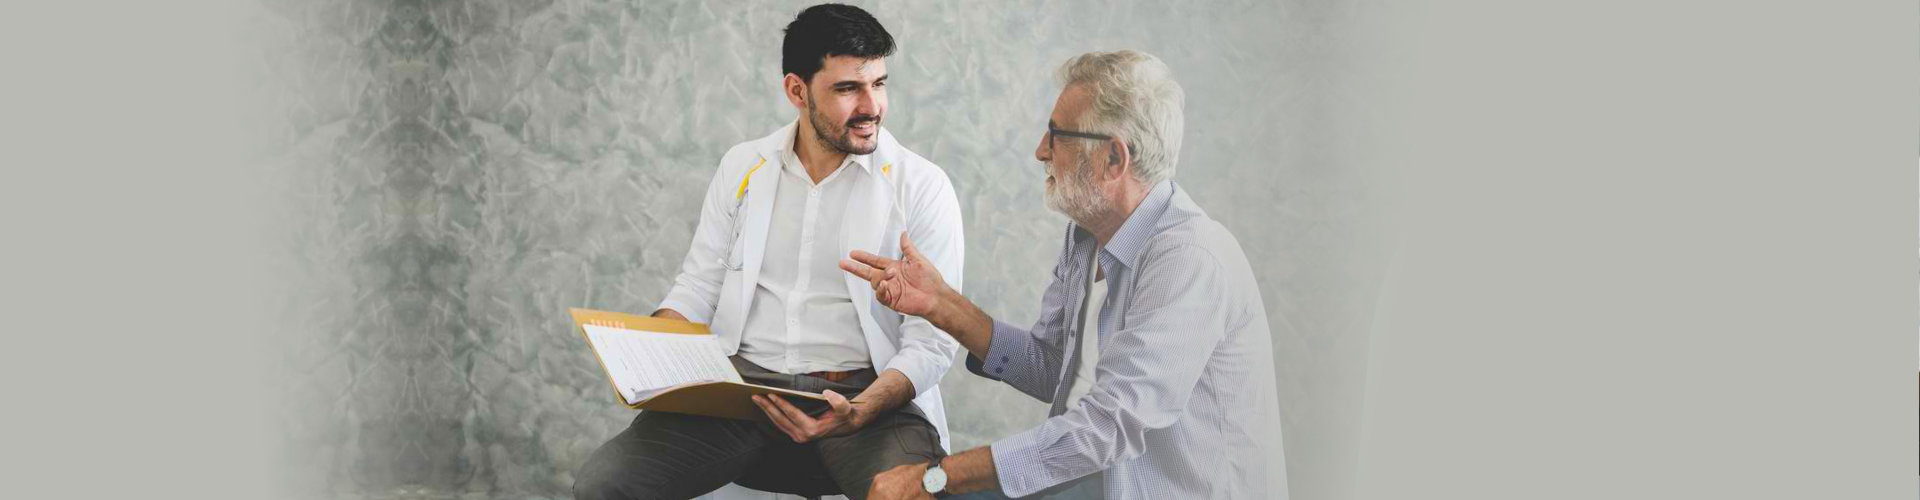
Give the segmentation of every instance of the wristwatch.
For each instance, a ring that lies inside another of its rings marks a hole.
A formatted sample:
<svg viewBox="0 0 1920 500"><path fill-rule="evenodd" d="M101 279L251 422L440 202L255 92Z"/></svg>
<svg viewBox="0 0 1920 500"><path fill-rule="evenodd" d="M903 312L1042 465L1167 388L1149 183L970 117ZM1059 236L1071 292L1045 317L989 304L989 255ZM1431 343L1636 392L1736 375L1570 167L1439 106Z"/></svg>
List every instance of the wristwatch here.
<svg viewBox="0 0 1920 500"><path fill-rule="evenodd" d="M938 494L946 488L948 477L945 471L936 463L927 469L923 477L923 486L928 494Z"/></svg>

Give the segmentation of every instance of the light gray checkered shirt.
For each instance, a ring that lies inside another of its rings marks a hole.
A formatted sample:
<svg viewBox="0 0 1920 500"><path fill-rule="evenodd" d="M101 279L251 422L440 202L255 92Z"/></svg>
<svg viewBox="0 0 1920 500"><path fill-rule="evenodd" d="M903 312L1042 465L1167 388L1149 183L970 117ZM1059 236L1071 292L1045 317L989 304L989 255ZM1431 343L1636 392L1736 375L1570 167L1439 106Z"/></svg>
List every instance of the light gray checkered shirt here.
<svg viewBox="0 0 1920 500"><path fill-rule="evenodd" d="M1287 498L1286 483L1270 336L1261 297L1246 257L1231 234L1210 218L1172 181L1157 184L1096 259L1110 285L1098 320L1099 350L1092 390L1074 405L1066 404L1079 349L1076 316L1082 307L1096 242L1088 232L1069 224L1065 245L1044 298L1040 319L1029 330L997 321L986 360L969 356L968 367L974 373L1002 381L1031 396L1054 404L1052 416L1043 423L990 445L1003 493L1016 498L1099 472L1108 499Z"/></svg>

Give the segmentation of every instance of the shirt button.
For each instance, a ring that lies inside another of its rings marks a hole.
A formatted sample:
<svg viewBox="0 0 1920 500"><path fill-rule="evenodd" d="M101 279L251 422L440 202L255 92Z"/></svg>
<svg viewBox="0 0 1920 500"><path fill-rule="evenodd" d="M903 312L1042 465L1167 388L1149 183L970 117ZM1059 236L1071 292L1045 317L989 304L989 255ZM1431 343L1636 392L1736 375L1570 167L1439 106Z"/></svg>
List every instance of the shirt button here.
<svg viewBox="0 0 1920 500"><path fill-rule="evenodd" d="M1010 357L1005 355L1003 355L1000 362L1005 363L1010 362Z"/></svg>
<svg viewBox="0 0 1920 500"><path fill-rule="evenodd" d="M995 371L996 374L1000 374L1004 373L1004 367L997 367L996 366Z"/></svg>

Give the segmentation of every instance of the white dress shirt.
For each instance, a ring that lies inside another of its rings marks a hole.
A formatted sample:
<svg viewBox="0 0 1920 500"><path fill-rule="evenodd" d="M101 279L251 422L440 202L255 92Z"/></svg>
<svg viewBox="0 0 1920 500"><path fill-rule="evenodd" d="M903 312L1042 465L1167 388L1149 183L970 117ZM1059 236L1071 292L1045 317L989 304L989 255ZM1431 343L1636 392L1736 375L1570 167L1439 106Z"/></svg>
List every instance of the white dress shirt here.
<svg viewBox="0 0 1920 500"><path fill-rule="evenodd" d="M850 155L829 175L815 184L795 152L793 138L789 137L783 151L784 160L767 239L767 252L755 290L739 352L746 360L779 373L797 374L821 371L844 371L873 367L866 342L838 265L846 206L853 192L847 173L868 161L867 155Z"/></svg>
<svg viewBox="0 0 1920 500"><path fill-rule="evenodd" d="M700 205L699 218L680 269L657 308L678 311L691 322L706 324L725 354L737 355L748 331L759 337L765 319L748 326L748 316L761 295L762 275L768 264L782 258L797 265L796 248L781 248L769 241L777 220L775 200L791 193L805 198L807 189L783 189L782 175L803 116L766 135L734 145L719 158ZM965 243L960 206L948 176L939 166L902 146L884 126L879 129L877 149L842 166L840 176L823 186L829 190L851 184L840 222L831 228L840 231L833 255L814 255L820 265L833 266L852 249L898 259L900 237L904 232L957 291L964 275ZM950 444L939 382L961 349L957 342L921 318L901 315L875 301L870 283L835 268L829 270L851 298L859 327L850 330L867 348L861 361L878 370L897 370L913 383L914 403L940 432L943 447ZM809 282L826 278L817 270L810 270ZM833 218L822 212L814 217L823 224Z"/></svg>

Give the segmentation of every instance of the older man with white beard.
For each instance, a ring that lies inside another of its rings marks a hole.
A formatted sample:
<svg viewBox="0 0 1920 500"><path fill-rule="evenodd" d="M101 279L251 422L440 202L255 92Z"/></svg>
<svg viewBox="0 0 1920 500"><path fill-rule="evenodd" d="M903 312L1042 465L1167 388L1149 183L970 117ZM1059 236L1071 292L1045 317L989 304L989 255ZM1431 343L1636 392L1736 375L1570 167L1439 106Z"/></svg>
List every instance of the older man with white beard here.
<svg viewBox="0 0 1920 500"><path fill-rule="evenodd" d="M993 319L950 286L903 233L901 261L855 251L840 267L869 281L879 301L898 312L925 318L969 350L968 369L1052 404L1050 417L1039 426L932 463L897 466L874 477L869 499L930 498L935 492L991 499L1037 495L1118 499L1287 498L1269 332L1262 301L1247 260L1233 236L1172 180L1183 132L1183 92L1163 62L1142 52L1088 53L1068 61L1059 71L1063 86L1035 155L1047 170L1046 205L1072 219L1036 324L1027 329Z"/></svg>

